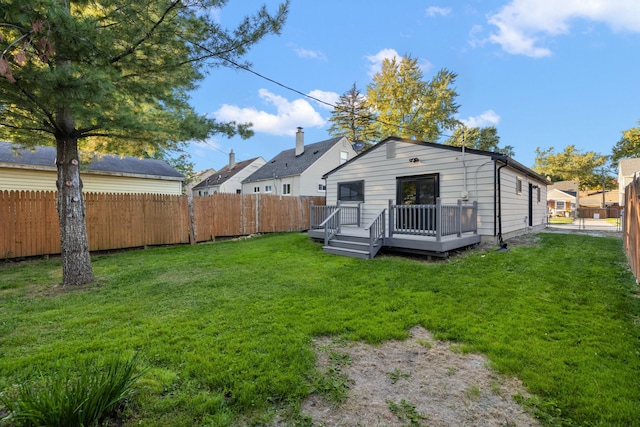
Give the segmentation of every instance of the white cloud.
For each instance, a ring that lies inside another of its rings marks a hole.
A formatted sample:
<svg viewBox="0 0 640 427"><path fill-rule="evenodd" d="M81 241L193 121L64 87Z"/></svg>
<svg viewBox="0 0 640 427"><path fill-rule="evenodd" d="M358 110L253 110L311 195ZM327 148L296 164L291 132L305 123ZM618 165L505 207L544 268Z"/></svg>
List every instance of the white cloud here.
<svg viewBox="0 0 640 427"><path fill-rule="evenodd" d="M318 90L313 90L306 95L318 99L324 102L317 102L316 100L317 105L324 109L333 110L333 106L335 106L339 99L340 95L335 92L324 91Z"/></svg>
<svg viewBox="0 0 640 427"><path fill-rule="evenodd" d="M461 121L465 126L470 127L484 127L497 125L500 121L500 117L495 111L491 110L487 110L479 115L474 117L473 116L466 119L461 119Z"/></svg>
<svg viewBox="0 0 640 427"><path fill-rule="evenodd" d="M371 77L377 73L381 71L382 64L385 59L391 60L395 57L398 61L402 58L395 49L386 48L380 51L374 55L364 57L370 62L369 67L368 75ZM424 74L433 68L433 64L427 60L421 58L418 62L419 69L420 68Z"/></svg>
<svg viewBox="0 0 640 427"><path fill-rule="evenodd" d="M254 107L247 107L243 108L233 105L225 104L213 114L216 119L222 121L235 121L240 123L249 122L253 123L252 129L257 132L261 132L274 135L294 135L297 127L320 127L324 125L325 121L306 99L298 99L291 101L283 97L272 93L265 89L259 89L259 95L267 104L276 108L276 114L265 111L261 111Z"/></svg>
<svg viewBox="0 0 640 427"><path fill-rule="evenodd" d="M308 58L313 59L326 60L326 55L323 53L319 51L315 51L296 47L298 48L294 48L294 50L299 57L302 58Z"/></svg>
<svg viewBox="0 0 640 427"><path fill-rule="evenodd" d="M381 70L383 59L392 59L395 57L400 59L400 55L393 49L388 48L380 51L372 56L366 56L366 58L370 63L368 75L369 74L370 78Z"/></svg>
<svg viewBox="0 0 640 427"><path fill-rule="evenodd" d="M434 6L431 6L426 9L426 12L427 16L434 16L438 15L445 16L449 14L452 10L451 8L447 8Z"/></svg>
<svg viewBox="0 0 640 427"><path fill-rule="evenodd" d="M533 57L542 57L551 55L551 50L540 45L546 38L569 33L571 21L579 19L607 24L615 31L621 31L640 32L640 2L635 0L513 0L497 13L488 16L488 23L497 27L497 31L489 36L488 41L498 44L507 52L513 54L520 54Z"/></svg>

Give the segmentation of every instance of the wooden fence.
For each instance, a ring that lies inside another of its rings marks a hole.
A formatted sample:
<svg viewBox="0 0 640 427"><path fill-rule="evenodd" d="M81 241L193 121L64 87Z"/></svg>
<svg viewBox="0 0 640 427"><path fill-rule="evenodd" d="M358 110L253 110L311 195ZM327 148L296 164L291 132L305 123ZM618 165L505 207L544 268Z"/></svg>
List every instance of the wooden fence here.
<svg viewBox="0 0 640 427"><path fill-rule="evenodd" d="M303 230L309 228L309 217L310 203L324 203L324 197L316 198L251 195L221 194L194 198L191 216L189 210L189 202L186 196L179 196L148 194L126 194L84 193L87 210L87 230L90 250L98 251L157 245L179 244L212 240L217 237ZM0 191L0 259L60 254L59 227L55 192Z"/></svg>
<svg viewBox="0 0 640 427"><path fill-rule="evenodd" d="M637 281L640 279L640 187L640 177L636 177L633 182L628 185L625 190L625 200L623 224L623 238L625 251L627 255L631 269Z"/></svg>

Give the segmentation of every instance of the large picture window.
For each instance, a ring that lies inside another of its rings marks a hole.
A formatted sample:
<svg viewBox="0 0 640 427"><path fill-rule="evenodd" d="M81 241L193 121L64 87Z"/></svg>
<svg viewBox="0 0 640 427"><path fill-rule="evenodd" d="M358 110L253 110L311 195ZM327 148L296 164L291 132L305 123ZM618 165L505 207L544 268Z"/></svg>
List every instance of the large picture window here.
<svg viewBox="0 0 640 427"><path fill-rule="evenodd" d="M346 202L364 202L364 181L354 181L348 182L338 183L338 200Z"/></svg>

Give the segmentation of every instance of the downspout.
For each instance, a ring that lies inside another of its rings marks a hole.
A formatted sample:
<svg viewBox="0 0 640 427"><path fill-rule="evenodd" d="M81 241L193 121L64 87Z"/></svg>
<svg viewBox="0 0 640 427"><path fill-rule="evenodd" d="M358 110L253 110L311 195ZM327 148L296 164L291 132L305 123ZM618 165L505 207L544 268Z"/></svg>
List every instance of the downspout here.
<svg viewBox="0 0 640 427"><path fill-rule="evenodd" d="M507 245L503 239L502 233L501 196L501 169L508 165L508 160L504 157L500 159L496 158L496 166L499 159L505 163L498 167L496 171L497 179L497 185L495 194L494 199L494 206L497 202L497 223L498 231L497 235L499 240L499 247L497 251L501 251L503 252L508 251ZM495 224L494 226L494 233L495 231Z"/></svg>

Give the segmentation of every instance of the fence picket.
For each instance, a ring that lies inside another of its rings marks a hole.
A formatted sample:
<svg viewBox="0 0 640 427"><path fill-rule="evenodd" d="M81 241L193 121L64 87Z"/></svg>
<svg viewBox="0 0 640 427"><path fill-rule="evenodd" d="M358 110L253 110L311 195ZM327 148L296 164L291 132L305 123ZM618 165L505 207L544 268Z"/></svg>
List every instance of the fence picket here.
<svg viewBox="0 0 640 427"><path fill-rule="evenodd" d="M189 212L187 196L139 194L85 193L87 231L90 250L97 251L156 245L190 243L190 227L196 230L196 242L213 240L217 237L237 236L256 233L282 232L307 229L309 225L310 203L324 204L324 197L289 197L266 195L217 194L193 199L193 225ZM0 191L0 259L60 254L59 226L55 192Z"/></svg>

